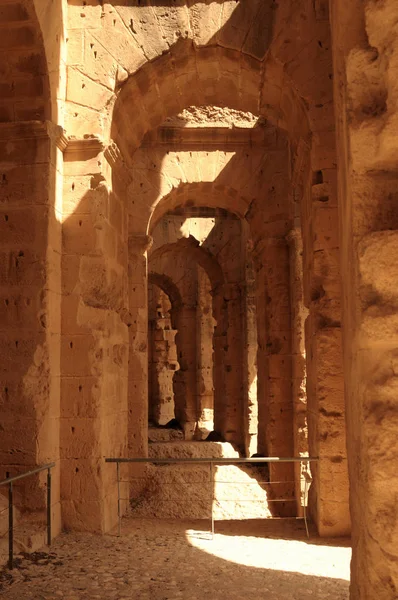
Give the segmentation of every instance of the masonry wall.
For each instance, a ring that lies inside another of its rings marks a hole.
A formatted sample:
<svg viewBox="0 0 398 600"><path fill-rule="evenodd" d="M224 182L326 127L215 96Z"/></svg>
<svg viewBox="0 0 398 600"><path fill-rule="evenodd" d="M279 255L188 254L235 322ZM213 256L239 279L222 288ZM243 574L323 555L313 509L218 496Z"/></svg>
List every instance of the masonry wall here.
<svg viewBox="0 0 398 600"><path fill-rule="evenodd" d="M61 442L63 518L65 526L103 531L108 529L115 517L113 508L115 499L114 474L104 463L103 457L123 453L127 447L128 325L132 323L128 308L127 279L127 224L124 211L116 195L110 191L106 179L107 171L100 145L87 143L65 152L62 237L63 241L62 272L62 347L61 356L62 380L61 413L62 417Z"/></svg>
<svg viewBox="0 0 398 600"><path fill-rule="evenodd" d="M53 472L53 533L58 533L61 526L59 445L60 387L60 262L61 240L60 215L56 200L58 184L62 174L62 155L57 146L61 133L49 119L57 120L52 110L49 69L45 46L59 56L61 40L53 40L51 44L43 37L33 1L3 5L0 17L0 74L1 78L0 127L1 150L0 155L1 265L1 331L2 361L0 410L2 423L1 478L27 471L39 464L56 462ZM44 510L46 495L44 473L25 480L16 486L18 507L23 515L28 511L38 513Z"/></svg>
<svg viewBox="0 0 398 600"><path fill-rule="evenodd" d="M206 402L206 395L211 398L212 404L209 408L213 409L213 388L214 384L214 427L221 436L243 447L243 414L246 394L244 389L243 356L245 346L243 328L241 286L245 286L244 272L245 255L241 253L241 227L239 219L231 215L204 219L204 211L202 217L169 216L160 222L153 232L155 241L149 263L151 272L163 273L178 285L182 300L176 321L178 329L177 340L179 347L180 370L175 377L175 391L188 405L195 406L195 422L199 419ZM182 414L184 424L191 419L188 414ZM189 233L190 237L185 242L181 236ZM180 385L184 386L181 394L177 393ZM220 304L222 314L215 308ZM190 396L194 391L195 397L190 400ZM193 238L191 231L200 239ZM199 375L202 370L205 378ZM205 278L209 282L203 285ZM207 291L207 298L202 294ZM192 358L187 362L187 355ZM199 240L202 244L199 250Z"/></svg>
<svg viewBox="0 0 398 600"><path fill-rule="evenodd" d="M57 149L50 136L51 126L39 123L1 125L2 146L1 165L2 197L1 218L2 276L1 280L2 316L1 323L3 356L1 397L3 437L2 450L2 479L8 472L15 474L28 470L38 464L55 461L57 465L54 475L54 530L60 531L59 480L60 353L60 232L59 215L55 212L53 203L55 183L57 178ZM45 508L45 490L43 476L37 476L27 481L23 488L23 505L19 508L36 511ZM31 175L30 181L25 178L27 170ZM24 502L28 494L30 503Z"/></svg>
<svg viewBox="0 0 398 600"><path fill-rule="evenodd" d="M3 405L11 426L28 431L18 447L28 453L18 464L61 458L64 526L104 531L114 522L115 473L102 462L105 455L146 453L147 387L147 255L152 228L166 211L189 204L194 192L197 204L223 208L248 221L259 264L257 297L268 307L268 315L258 314L260 392L266 399L271 383L286 397L284 353L266 347L265 321L277 313L282 333L288 325L285 290L289 290L289 271L273 268L262 244L271 238L284 250L275 254L275 266L287 263L286 237L300 213L304 247L305 299L310 315L307 324L308 389L310 452L323 458L315 470L311 511L321 533L342 533L348 531L347 491L340 331L338 230L334 133L332 56L327 2L271 2L170 3L167 12L155 4L125 6L94 1L88 2L15 2L1 12L0 70L3 78L0 117L5 122L52 120L65 128L65 133L46 125L47 139L35 122L17 131L4 127L1 172L6 174L4 213L4 295L8 298L8 277L17 277L21 298L34 296L35 314L14 312L3 325L4 339L15 345L14 331L23 332L27 344L14 379L33 381L23 393L29 401L17 421L12 403ZM166 119L196 104L253 114L260 122L247 133L228 127L217 147L214 131L204 140L194 132L159 128ZM379 184L392 215L390 184L373 180L363 188L369 197L366 218L377 220ZM371 166L391 170L394 144L385 132L379 156ZM348 135L344 99L338 105L343 149ZM36 223L25 234L18 233L17 212L24 213L23 224ZM21 277L15 275L29 256L33 245L38 251ZM351 234L344 224L343 239L345 253ZM375 34L376 46L394 48ZM265 379L272 362L276 382ZM385 92L376 85L376 108ZM66 160L63 174L56 138ZM358 93L359 114L368 100ZM351 74L361 70L355 62ZM238 301L233 289L229 300Z"/></svg>
<svg viewBox="0 0 398 600"><path fill-rule="evenodd" d="M396 302L395 283L397 236L396 186L397 180L397 151L395 130L397 101L396 76L397 38L393 23L398 15L395 2L344 3L336 1L331 8L334 54L336 119L338 131L340 232L341 236L341 271L343 286L344 362L350 483L350 501L353 524L353 549L351 597L369 599L378 596L387 599L397 597L398 575L396 564L396 524L395 511L396 479L395 468L397 457L395 397L396 381Z"/></svg>

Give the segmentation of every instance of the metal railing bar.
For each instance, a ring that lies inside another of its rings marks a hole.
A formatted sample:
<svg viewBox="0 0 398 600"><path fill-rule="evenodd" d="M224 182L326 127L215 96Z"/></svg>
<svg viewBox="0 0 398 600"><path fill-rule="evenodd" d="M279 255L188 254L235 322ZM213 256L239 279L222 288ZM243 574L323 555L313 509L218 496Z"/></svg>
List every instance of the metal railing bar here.
<svg viewBox="0 0 398 600"><path fill-rule="evenodd" d="M257 503L261 501L260 499L243 499L239 500L229 499L220 499L216 502L223 503L233 503L237 504L244 503ZM296 502L296 498L289 498L275 499L267 498L267 503L270 502Z"/></svg>
<svg viewBox="0 0 398 600"><path fill-rule="evenodd" d="M47 530L47 545L50 546L52 539L52 533L51 528L52 524L51 521L51 494L52 488L51 471L51 467L48 467L47 474Z"/></svg>
<svg viewBox="0 0 398 600"><path fill-rule="evenodd" d="M213 471L213 463L210 463L210 473L211 493L211 527L212 539L214 539L215 528L214 515L214 487L213 482L214 478Z"/></svg>
<svg viewBox="0 0 398 600"><path fill-rule="evenodd" d="M105 458L105 463L142 463L165 464L193 464L206 463L215 465L220 464L247 464L251 463L255 464L268 463L310 462L318 461L319 457L306 457L302 458L298 457L287 458L285 457L243 458L172 458L143 458Z"/></svg>
<svg viewBox="0 0 398 600"><path fill-rule="evenodd" d="M118 508L117 506L118 514L118 535L120 538L121 530L121 511L120 500L121 502L120 493L120 463L117 463L117 479L118 491L117 489L118 497Z"/></svg>
<svg viewBox="0 0 398 600"><path fill-rule="evenodd" d="M14 542L13 538L14 528L14 517L13 494L13 485L15 481L18 481L37 473L47 470L47 483L46 506L46 510L47 522L46 526L47 534L47 545L51 545L52 532L51 527L51 468L55 467L55 463L50 463L13 477L8 477L4 480L0 482L0 486L5 485L9 485L8 496L8 539L9 553L8 566L11 571L13 568L13 550Z"/></svg>
<svg viewBox="0 0 398 600"><path fill-rule="evenodd" d="M14 483L10 482L9 487L9 516L8 514L9 520L9 534L8 538L9 544L9 559L8 564L10 569L13 569L13 512L13 484Z"/></svg>
<svg viewBox="0 0 398 600"><path fill-rule="evenodd" d="M166 464L166 465L177 464L210 464L211 500L211 526L212 540L214 536L214 483L227 483L233 486L234 482L224 482L215 480L213 466L218 465L256 464L279 463L304 463L317 462L320 457L266 457L244 458L208 458L204 457L196 458L160 458L148 457L126 458L105 458L105 463L116 463L117 469L118 529L118 534L120 537L121 525L121 517L120 504L121 500L120 489L120 464L125 463ZM305 483L303 509L303 516L308 539L309 533L306 508L308 500L308 485L311 481L308 475L304 474L305 478ZM280 499L267 499L267 502L296 502L296 498ZM276 482L277 483L290 484L296 482L288 481ZM168 482L174 485L177 483L182 484L188 484L188 482ZM245 482L246 485L260 483L258 482ZM262 483L264 484L274 485L273 481ZM198 484L208 483L206 482L194 482L193 485ZM257 502L259 500L246 500L246 502ZM130 483L127 479L124 483ZM244 500L233 502L245 502ZM142 479L137 477L132 479ZM224 503L228 500L222 500Z"/></svg>
<svg viewBox="0 0 398 600"><path fill-rule="evenodd" d="M219 505L226 503L233 503L238 505L242 503L257 503L261 502L261 499L243 499L239 500L231 499L224 499L220 498L214 501ZM267 497L267 502L296 502L295 498L270 499L269 499ZM171 499L162 499L162 502L166 504L169 503L174 503L175 501ZM128 501L131 499L125 498L120 498L120 500Z"/></svg>
<svg viewBox="0 0 398 600"><path fill-rule="evenodd" d="M255 481L251 482L245 481L233 482L229 482L215 479L214 483L220 484L235 485L265 485L288 484L295 484L295 482L290 480L291 481ZM173 485L177 484L186 485L196 485L208 483L210 481L206 480L204 481L189 481L191 482L178 481L162 482L162 485ZM120 483L128 484L137 481L142 481L142 478L136 477L129 480L120 480Z"/></svg>
<svg viewBox="0 0 398 600"><path fill-rule="evenodd" d="M281 481L258 481L256 480L252 482L253 481L237 481L237 482L218 480L216 478L215 483L219 484L236 485L258 485L256 484L265 485L287 484L295 484L295 482L291 480Z"/></svg>
<svg viewBox="0 0 398 600"><path fill-rule="evenodd" d="M9 485L9 484L22 479L29 476L48 469L55 467L55 463L51 463L47 464L32 470L19 475L14 476L1 481L0 482L0 486L5 485Z"/></svg>

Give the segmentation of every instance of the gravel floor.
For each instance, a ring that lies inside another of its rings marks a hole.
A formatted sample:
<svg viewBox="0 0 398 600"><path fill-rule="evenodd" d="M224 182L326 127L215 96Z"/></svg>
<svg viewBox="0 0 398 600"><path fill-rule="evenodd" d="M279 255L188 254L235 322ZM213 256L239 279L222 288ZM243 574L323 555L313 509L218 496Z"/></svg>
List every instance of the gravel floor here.
<svg viewBox="0 0 398 600"><path fill-rule="evenodd" d="M239 600L243 599L292 600L321 599L348 600L350 550L346 540L321 540L313 537L307 542L301 522L295 521L218 522L214 540L205 530L208 523L130 519L123 519L122 537L85 534L62 534L54 542L50 550L17 557L17 567L11 572L4 570L0 575L0 597L9 600L95 600L172 600L176 599L197 600Z"/></svg>

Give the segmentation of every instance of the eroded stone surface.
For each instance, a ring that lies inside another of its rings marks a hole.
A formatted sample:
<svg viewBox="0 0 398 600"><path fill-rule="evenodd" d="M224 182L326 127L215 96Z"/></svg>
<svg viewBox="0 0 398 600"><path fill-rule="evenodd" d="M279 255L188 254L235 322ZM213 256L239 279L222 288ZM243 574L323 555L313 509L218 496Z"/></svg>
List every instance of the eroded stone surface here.
<svg viewBox="0 0 398 600"><path fill-rule="evenodd" d="M52 460L54 533L65 527L102 532L114 525L115 479L103 460L104 456L145 456L148 451L148 260L151 235L171 210L184 219L192 208L228 211L237 219L227 234L196 238L218 260L220 287L198 268L198 312L182 314L186 330L195 331L191 363L198 359L195 377L183 379L181 389L190 393L186 434L210 424L214 387L226 391L214 423L228 439L239 440L242 454L256 448L270 454L310 453L321 458L313 467L309 509L321 534L349 532L347 449L354 545L352 597L373 600L376 595L391 600L397 597L395 478L397 457L395 392L396 367L397 141L397 2L325 0L149 2L56 0L1 0L0 7L0 341L1 478ZM16 501L18 510L44 511L46 486L44 473L21 486ZM216 312L221 316L215 330L215 368L213 374L210 340ZM300 229L304 251L289 247L289 235ZM276 466L271 475L290 479L293 471ZM302 494L300 475L296 473L295 496ZM246 228L238 241L233 228Z"/></svg>
<svg viewBox="0 0 398 600"><path fill-rule="evenodd" d="M100 537L87 534L62 534L52 546L49 554L37 555L36 559L24 558L12 575L14 581L11 585L2 577L0 595L10 600L51 600L58 598L73 600L111 599L122 600L137 597L147 600L198 599L208 596L220 600L226 596L237 600L242 597L242 588L249 597L277 600L292 598L299 600L316 599L344 600L348 599L348 582L349 548L327 546L324 541L314 540L314 545L305 543L302 530L292 524L278 529L246 525L217 525L219 531L211 542L206 525L201 522L123 520L121 538L108 536ZM262 538L268 534L282 539Z"/></svg>

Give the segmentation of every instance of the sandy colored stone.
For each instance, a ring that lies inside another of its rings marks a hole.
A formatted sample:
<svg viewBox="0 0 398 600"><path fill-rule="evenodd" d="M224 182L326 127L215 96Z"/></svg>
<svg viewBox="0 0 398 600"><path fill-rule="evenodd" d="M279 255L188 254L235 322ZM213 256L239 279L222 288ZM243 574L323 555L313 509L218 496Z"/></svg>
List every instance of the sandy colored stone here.
<svg viewBox="0 0 398 600"><path fill-rule="evenodd" d="M219 2L112 2L52 0L2 0L0 10L0 346L1 478L54 460L53 491L54 535L63 527L104 532L115 524L115 472L104 463L104 456L146 456L148 451L149 380L161 382L156 404L165 407L162 422L177 414L194 453L212 428L235 445L239 454L312 454L321 458L313 468L308 510L322 536L348 532L353 522L352 600L396 599L398 587L396 560L396 349L397 345L396 288L398 61L395 0L381 2L230 0ZM122 597L140 594L143 600L164 592L165 582L149 579L143 588L133 581L128 595L115 587L108 572L91 590L76 576L76 589L37 591L38 597ZM159 340L148 337L149 272L176 308ZM18 514L45 514L46 479L39 475L22 486L16 502ZM269 473L292 483L298 513L302 509L303 471L277 465ZM202 588L173 584L169 597L215 596L205 577ZM258 589L277 597L272 582L254 583L240 572L246 596L255 598ZM161 431L149 435L173 454L181 440ZM279 589L279 597L314 591L294 575L294 585ZM197 226L205 211L213 211L206 227ZM289 242L292 230L300 233L303 245ZM243 591L233 584L227 590L232 598ZM313 595L328 598L322 582ZM330 597L341 593L335 581Z"/></svg>
<svg viewBox="0 0 398 600"><path fill-rule="evenodd" d="M144 598L160 599L169 596L173 598L200 598L202 593L211 594L217 599L226 593L232 598L239 598L242 585L252 597L266 597L277 600L284 597L301 598L335 598L342 600L348 598L348 569L350 552L343 539L337 548L315 538L312 545L305 544L303 529L293 522L275 527L256 522L236 525L218 523L215 538L210 540L207 524L202 521L154 521L131 519L123 521L122 537L107 536L101 537L85 534L62 534L49 551L21 558L20 568L13 571L11 584L4 582L4 589L0 593L11 600L18 599L66 598L70 600L91 598L124 600L134 594ZM180 565L185 564L183 577L179 572ZM285 572L280 569L282 556Z"/></svg>

